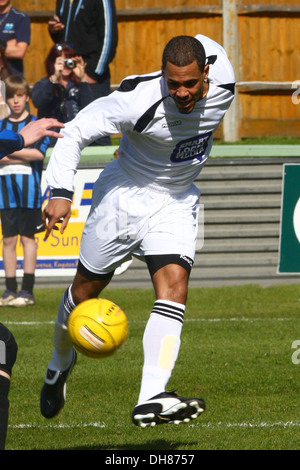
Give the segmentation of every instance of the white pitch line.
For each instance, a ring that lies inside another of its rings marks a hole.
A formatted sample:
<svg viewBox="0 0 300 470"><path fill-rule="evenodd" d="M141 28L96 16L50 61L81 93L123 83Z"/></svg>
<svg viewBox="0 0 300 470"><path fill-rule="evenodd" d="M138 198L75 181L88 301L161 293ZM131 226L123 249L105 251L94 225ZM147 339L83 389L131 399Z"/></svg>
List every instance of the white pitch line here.
<svg viewBox="0 0 300 470"><path fill-rule="evenodd" d="M248 322L269 321L278 321L282 322L289 321L297 320L300 318L254 318L240 317L236 317L234 318L194 318L196 319L188 318L184 319L184 321L189 322L240 322L238 321L244 322Z"/></svg>
<svg viewBox="0 0 300 470"><path fill-rule="evenodd" d="M56 322L52 321L30 321L32 322L26 321L3 321L2 323L5 325L16 325L31 326L40 325L53 324Z"/></svg>
<svg viewBox="0 0 300 470"><path fill-rule="evenodd" d="M229 318L185 318L184 321L187 322L251 322L262 322L264 321L277 322L275 321L282 322L296 321L300 319L298 318L285 318L277 317L279 318L273 317L269 318L269 317L264 318L240 317L233 317Z"/></svg>
<svg viewBox="0 0 300 470"><path fill-rule="evenodd" d="M233 423L220 422L216 423L202 423L198 421L197 423L192 423L188 425L188 427L214 429L227 428L275 428L273 427L287 428L300 427L300 421L289 421L283 422L281 421L272 423L268 422L263 422L253 423L249 422ZM89 423L77 423L69 424L65 423L57 424L51 424L43 425L35 423L25 423L21 424L9 425L8 427L12 429L62 429L85 428L91 427L94 428L106 428L106 424L102 422L93 422Z"/></svg>
<svg viewBox="0 0 300 470"><path fill-rule="evenodd" d="M63 423L55 425L55 424L42 425L35 423L25 423L13 425L9 425L8 427L14 429L63 429L82 428L86 428L90 427L97 428L105 428L106 426L104 423L96 422L92 423L81 423L69 424Z"/></svg>
<svg viewBox="0 0 300 470"><path fill-rule="evenodd" d="M215 423L202 423L198 422L196 423L190 424L190 427L198 427L211 429L224 428L269 428L280 427L284 428L293 427L300 427L300 421L289 421L283 422L279 421L279 422L270 423L266 422L254 423L249 422L235 423L227 423L221 422Z"/></svg>
<svg viewBox="0 0 300 470"><path fill-rule="evenodd" d="M268 321L273 322L282 322L299 321L299 318L258 318L236 317L231 318L185 318L184 321L187 322L212 322L210 323L219 322L250 322L248 323ZM56 321L7 321L1 321L4 325L25 326L48 325L54 325ZM148 320L131 320L129 319L129 323L135 324L140 323L144 323Z"/></svg>

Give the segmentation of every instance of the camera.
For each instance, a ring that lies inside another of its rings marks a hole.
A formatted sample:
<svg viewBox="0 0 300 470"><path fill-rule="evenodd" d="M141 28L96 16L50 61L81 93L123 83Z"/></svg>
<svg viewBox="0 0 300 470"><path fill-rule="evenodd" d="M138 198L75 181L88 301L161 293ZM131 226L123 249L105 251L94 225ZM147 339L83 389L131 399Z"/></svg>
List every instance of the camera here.
<svg viewBox="0 0 300 470"><path fill-rule="evenodd" d="M67 58L69 59L63 59L63 60L65 64L66 68L71 69L75 68L76 64L74 60L71 58Z"/></svg>

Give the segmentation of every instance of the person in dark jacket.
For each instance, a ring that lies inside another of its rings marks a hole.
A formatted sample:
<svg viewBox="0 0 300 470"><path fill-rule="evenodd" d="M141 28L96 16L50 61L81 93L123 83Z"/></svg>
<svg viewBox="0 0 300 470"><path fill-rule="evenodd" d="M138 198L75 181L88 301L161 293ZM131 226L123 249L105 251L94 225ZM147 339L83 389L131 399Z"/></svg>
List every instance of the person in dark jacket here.
<svg viewBox="0 0 300 470"><path fill-rule="evenodd" d="M86 64L86 78L92 89L94 99L109 95L110 93L110 74L109 65L115 56L118 40L118 31L117 24L116 9L114 0L56 0L56 13L53 19L50 20L48 24L50 35L55 43L64 42L70 43L80 56L82 56ZM97 145L110 145L110 138L108 136L97 140Z"/></svg>
<svg viewBox="0 0 300 470"><path fill-rule="evenodd" d="M53 117L65 123L73 119L77 113L93 100L93 96L90 88L85 76L85 64L82 57L76 55L76 51L68 45L63 43L52 47L46 60L47 77L43 78L35 84L32 90L32 100L34 105L38 110L38 118L47 117ZM56 142L51 141L51 146Z"/></svg>

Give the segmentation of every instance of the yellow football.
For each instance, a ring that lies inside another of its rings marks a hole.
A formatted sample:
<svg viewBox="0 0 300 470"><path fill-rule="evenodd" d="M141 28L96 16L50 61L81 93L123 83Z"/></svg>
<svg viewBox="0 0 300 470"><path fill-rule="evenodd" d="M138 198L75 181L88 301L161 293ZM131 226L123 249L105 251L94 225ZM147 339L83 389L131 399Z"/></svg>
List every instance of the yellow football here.
<svg viewBox="0 0 300 470"><path fill-rule="evenodd" d="M110 300L98 298L93 298L80 303L71 313L68 320L68 330L70 338L75 348L80 352L89 357L96 358L102 358L112 354L123 344L127 337L128 333L128 323L127 318L123 310Z"/></svg>

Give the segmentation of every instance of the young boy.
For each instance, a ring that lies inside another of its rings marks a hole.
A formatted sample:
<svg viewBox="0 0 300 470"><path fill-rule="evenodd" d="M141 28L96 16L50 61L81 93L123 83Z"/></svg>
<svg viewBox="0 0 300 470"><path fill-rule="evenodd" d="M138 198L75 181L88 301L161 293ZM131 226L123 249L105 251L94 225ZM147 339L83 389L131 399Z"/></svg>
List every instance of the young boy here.
<svg viewBox="0 0 300 470"><path fill-rule="evenodd" d="M37 142L34 146L17 151L5 157L0 160L0 205L3 240L3 261L4 265L6 290L0 299L0 306L26 306L35 304L33 292L37 252L37 246L35 240L35 234L44 230L41 215L41 177L43 161L50 139L47 137ZM0 122L0 131L5 129L17 132L31 121L37 119L27 111L30 92L28 84L24 78L19 76L10 76L5 81L6 101L11 113L9 117ZM18 295L17 290L16 270L17 266L17 256L16 249L19 234L24 256L23 263L23 269L24 273L21 290Z"/></svg>

